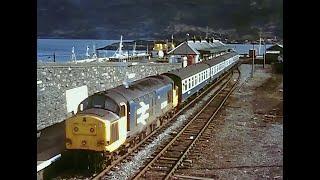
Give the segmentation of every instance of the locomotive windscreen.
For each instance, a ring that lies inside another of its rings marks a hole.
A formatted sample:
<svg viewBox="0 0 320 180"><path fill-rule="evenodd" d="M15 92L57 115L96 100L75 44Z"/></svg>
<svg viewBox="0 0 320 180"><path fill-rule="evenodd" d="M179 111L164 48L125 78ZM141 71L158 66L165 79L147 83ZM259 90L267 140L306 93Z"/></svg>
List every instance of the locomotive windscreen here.
<svg viewBox="0 0 320 180"><path fill-rule="evenodd" d="M119 107L113 100L106 96L102 95L92 95L80 103L79 108L80 111L83 111L87 109L97 108L102 109L108 110L113 112L117 114L119 114Z"/></svg>

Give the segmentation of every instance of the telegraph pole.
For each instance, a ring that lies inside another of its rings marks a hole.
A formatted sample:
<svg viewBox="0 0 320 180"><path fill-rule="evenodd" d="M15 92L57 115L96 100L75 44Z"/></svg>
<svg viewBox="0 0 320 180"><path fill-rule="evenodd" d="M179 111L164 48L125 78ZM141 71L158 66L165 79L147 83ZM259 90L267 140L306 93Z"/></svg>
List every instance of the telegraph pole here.
<svg viewBox="0 0 320 180"><path fill-rule="evenodd" d="M255 51L254 46L254 42L252 42L253 47L252 60L252 70L251 77L253 77L254 71L254 61Z"/></svg>
<svg viewBox="0 0 320 180"><path fill-rule="evenodd" d="M265 38L264 41L264 55L263 64L263 68L265 68L265 64L266 54L266 47Z"/></svg>

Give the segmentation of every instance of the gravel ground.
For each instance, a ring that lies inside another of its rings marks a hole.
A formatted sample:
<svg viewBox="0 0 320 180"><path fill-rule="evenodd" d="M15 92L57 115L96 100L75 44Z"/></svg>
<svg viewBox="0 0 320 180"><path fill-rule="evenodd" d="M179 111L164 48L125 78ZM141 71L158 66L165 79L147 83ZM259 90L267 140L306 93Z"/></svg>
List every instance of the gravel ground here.
<svg viewBox="0 0 320 180"><path fill-rule="evenodd" d="M283 150L282 97L282 75L271 74L271 67L268 66L264 69L258 65L253 78L250 77L251 65L242 64L240 68L242 75L242 79L238 87L233 94L228 100L224 108L220 112L216 120L218 125L212 131L210 140L208 144L210 148L203 149L190 168L178 170L176 174L183 175L213 178L214 179L282 179Z"/></svg>
<svg viewBox="0 0 320 180"><path fill-rule="evenodd" d="M193 107L177 118L176 122L174 122L172 126L169 127L154 140L151 144L147 145L144 149L139 151L129 162L122 163L120 167L117 167L115 171L110 171L106 177L103 178L106 179L127 179L134 175L139 169L146 161L156 150L163 142L169 138L170 138L170 134L176 130L192 115L197 112L200 107L204 105L204 104L214 93L218 88L216 87L201 100Z"/></svg>

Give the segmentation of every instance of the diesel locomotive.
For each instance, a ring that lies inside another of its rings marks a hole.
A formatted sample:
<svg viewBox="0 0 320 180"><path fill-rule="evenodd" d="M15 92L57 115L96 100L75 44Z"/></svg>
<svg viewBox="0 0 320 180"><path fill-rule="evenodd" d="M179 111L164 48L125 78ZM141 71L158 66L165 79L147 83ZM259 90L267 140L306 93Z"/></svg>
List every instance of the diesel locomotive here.
<svg viewBox="0 0 320 180"><path fill-rule="evenodd" d="M114 156L126 151L137 142L145 137L155 129L161 125L165 119L172 116L177 108L205 86L213 81L238 63L239 57L238 53L231 51L223 55L214 58L210 60L206 60L199 63L158 75L147 77L127 85L123 85L104 91L96 93L88 97L79 104L77 114L71 117L66 120L66 149L70 151L75 150L80 150L100 153L110 159Z"/></svg>

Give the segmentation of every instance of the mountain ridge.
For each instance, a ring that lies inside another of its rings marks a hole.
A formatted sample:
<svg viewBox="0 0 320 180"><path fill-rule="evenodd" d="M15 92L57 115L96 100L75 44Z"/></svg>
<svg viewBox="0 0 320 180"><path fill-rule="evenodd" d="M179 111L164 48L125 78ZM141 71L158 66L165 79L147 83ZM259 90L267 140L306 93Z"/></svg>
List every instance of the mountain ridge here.
<svg viewBox="0 0 320 180"><path fill-rule="evenodd" d="M270 37L275 36L282 37L282 1L276 0L262 0L258 1L250 0L240 0L236 1L228 0L200 0L196 1L188 0L151 0L147 1L137 0L110 0L106 1L102 0L89 1L85 0L57 0L53 1L41 0L37 0L37 33L38 37L55 38L78 38L119 39L121 33L126 39L149 38L170 38L172 33L181 38L187 33L191 34L195 33L204 37L208 26L209 34L225 34L228 38L235 39L244 39L256 38L260 31L265 35Z"/></svg>

